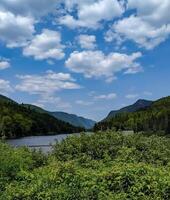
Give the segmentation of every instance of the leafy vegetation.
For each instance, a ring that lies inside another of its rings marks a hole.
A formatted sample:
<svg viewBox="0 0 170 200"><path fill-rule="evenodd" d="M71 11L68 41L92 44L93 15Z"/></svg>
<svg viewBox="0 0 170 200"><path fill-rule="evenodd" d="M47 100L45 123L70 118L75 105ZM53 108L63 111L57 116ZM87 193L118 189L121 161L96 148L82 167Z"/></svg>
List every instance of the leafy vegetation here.
<svg viewBox="0 0 170 200"><path fill-rule="evenodd" d="M76 127L73 126L68 123L61 121L46 113L40 113L28 108L26 108L12 101L8 101L2 100L0 98L0 109L1 107L0 114L0 137L11 138L33 135L44 135L62 133L68 133L79 132L83 130L82 128Z"/></svg>
<svg viewBox="0 0 170 200"><path fill-rule="evenodd" d="M61 142L55 145L52 153L46 156L39 152L33 152L25 148L13 149L1 142L0 147L0 199L4 200L35 200L39 199L44 200L117 200L170 200L170 139L164 137L152 136L148 137L141 134L127 135L121 133L107 132L99 132L91 135L82 134L81 136L72 136Z"/></svg>
<svg viewBox="0 0 170 200"><path fill-rule="evenodd" d="M129 113L128 112L120 113L116 115L112 118L108 120L103 121L95 125L94 130L105 130L109 129L122 130L134 130L134 132L138 132L143 131L147 132L148 131L157 132L161 132L170 133L170 97L166 97L154 102L149 107L141 109L135 112Z"/></svg>
<svg viewBox="0 0 170 200"><path fill-rule="evenodd" d="M133 130L136 132L145 132L145 134L140 133L130 134L119 132L114 132L113 130L91 134L82 134L79 136L72 136L54 145L52 152L46 155L41 152L34 151L26 148L13 148L4 143L0 142L0 200L170 200L170 138L168 137L170 132L170 96L159 100L153 103L149 106L130 113L126 112L117 114L112 118L95 125L95 130L105 129L126 130ZM0 97L0 137L4 136L9 138L37 134L50 134L58 132L73 132L83 130L56 119L44 112L39 112L28 107L25 107L7 99ZM166 131L167 135L157 136ZM154 135L149 132L160 131Z"/></svg>

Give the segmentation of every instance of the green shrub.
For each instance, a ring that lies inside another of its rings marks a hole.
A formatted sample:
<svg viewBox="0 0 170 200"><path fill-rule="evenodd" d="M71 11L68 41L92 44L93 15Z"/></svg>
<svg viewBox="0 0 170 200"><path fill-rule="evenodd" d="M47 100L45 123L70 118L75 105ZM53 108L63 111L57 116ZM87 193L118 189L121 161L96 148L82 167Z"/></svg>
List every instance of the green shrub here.
<svg viewBox="0 0 170 200"><path fill-rule="evenodd" d="M0 200L89 200L170 200L170 139L163 137L154 136L148 137L141 135L124 135L120 133L103 132L90 135L72 136L54 146L53 151L48 157L39 152L31 151L25 148L14 149L0 142Z"/></svg>

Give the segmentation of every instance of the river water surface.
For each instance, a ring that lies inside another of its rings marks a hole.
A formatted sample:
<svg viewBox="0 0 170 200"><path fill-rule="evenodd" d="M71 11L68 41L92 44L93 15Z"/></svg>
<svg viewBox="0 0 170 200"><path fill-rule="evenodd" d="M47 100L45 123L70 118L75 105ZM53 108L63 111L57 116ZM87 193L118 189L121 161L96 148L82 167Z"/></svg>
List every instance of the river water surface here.
<svg viewBox="0 0 170 200"><path fill-rule="evenodd" d="M40 149L44 152L48 152L52 150L52 144L53 146L56 142L57 141L59 142L71 135L73 134L59 134L61 135L44 136L36 136L24 137L17 139L12 139L6 140L7 143L15 147L26 146L30 148L39 149ZM74 135L78 135L80 134L76 134Z"/></svg>

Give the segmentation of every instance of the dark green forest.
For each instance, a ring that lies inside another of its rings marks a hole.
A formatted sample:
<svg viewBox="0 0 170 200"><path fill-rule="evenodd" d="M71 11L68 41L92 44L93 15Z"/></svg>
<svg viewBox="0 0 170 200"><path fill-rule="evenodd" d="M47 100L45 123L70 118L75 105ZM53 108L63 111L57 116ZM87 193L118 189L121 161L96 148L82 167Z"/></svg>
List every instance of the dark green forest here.
<svg viewBox="0 0 170 200"><path fill-rule="evenodd" d="M46 113L41 113L28 108L23 107L25 106L20 105L13 101L5 98L6 99L2 98L0 100L0 137L7 138L15 138L24 136L37 135L48 135L64 133L68 133L79 132L83 130L85 130L81 128L72 126L68 123L61 121Z"/></svg>
<svg viewBox="0 0 170 200"><path fill-rule="evenodd" d="M129 113L130 112L125 112L117 114L113 117L110 119L102 121L96 124L94 128L95 131L100 130L102 130L113 129L117 131L120 130L132 130L135 132L142 132L140 131L146 132L150 131L151 132L160 132L169 134L170 132L170 97L166 97L152 103L149 107L137 110L137 111Z"/></svg>
<svg viewBox="0 0 170 200"><path fill-rule="evenodd" d="M40 152L35 152L25 148L13 148L3 143L0 143L0 199L3 200L170 200L170 139L166 137L161 137L153 135L149 137L141 134L125 135L121 133L111 132L100 132L89 135L83 134L80 136L72 136L54 146L52 151L49 155L45 155Z"/></svg>

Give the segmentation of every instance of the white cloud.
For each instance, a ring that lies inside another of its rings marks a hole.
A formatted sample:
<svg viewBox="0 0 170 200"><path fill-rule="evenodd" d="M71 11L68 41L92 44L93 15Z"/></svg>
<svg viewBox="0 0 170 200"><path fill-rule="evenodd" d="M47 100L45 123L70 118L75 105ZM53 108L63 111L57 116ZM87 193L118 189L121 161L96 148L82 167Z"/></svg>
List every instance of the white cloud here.
<svg viewBox="0 0 170 200"><path fill-rule="evenodd" d="M6 69L10 67L10 63L8 59L0 58L0 70L2 70Z"/></svg>
<svg viewBox="0 0 170 200"><path fill-rule="evenodd" d="M147 21L156 26L163 26L161 25L166 24L170 23L170 17L169 13L170 7L170 1L168 0L149 0L151 1L143 0L128 0L128 8L131 9L136 9L137 11L137 15L141 18Z"/></svg>
<svg viewBox="0 0 170 200"><path fill-rule="evenodd" d="M56 73L52 71L47 71L45 74L41 75L17 75L17 77L20 81L20 83L15 86L15 89L19 91L28 93L29 94L33 94L38 95L39 99L33 104L40 105L43 107L47 107L52 106L53 109L57 109L66 110L70 109L71 107L70 103L63 101L60 97L56 96L58 91L65 90L70 90L77 89L81 88L81 86L77 84L70 74L66 73Z"/></svg>
<svg viewBox="0 0 170 200"><path fill-rule="evenodd" d="M65 46L61 44L61 36L59 32L46 29L43 29L42 33L38 35L35 35L35 36L29 44L24 48L23 53L24 56L33 56L34 58L38 60L49 59L54 59L58 60L62 59L65 55L63 51L64 47Z"/></svg>
<svg viewBox="0 0 170 200"><path fill-rule="evenodd" d="M76 104L83 106L89 106L95 104L92 102L90 102L82 100L78 100L77 99Z"/></svg>
<svg viewBox="0 0 170 200"><path fill-rule="evenodd" d="M13 13L5 11L1 11L0 9L0 40L6 44L8 45L6 46L11 48L13 47L17 47L25 45L27 41L31 38L33 33L34 33L34 22L33 18L29 17L25 17L18 15L15 16Z"/></svg>
<svg viewBox="0 0 170 200"><path fill-rule="evenodd" d="M67 90L74 89L79 89L80 87L71 76L70 74L66 73L56 73L52 71L48 71L43 75L17 75L17 78L21 80L21 81L17 86L16 84L16 89L20 91L30 93L28 94L33 94L46 95L50 96L56 92L62 90L69 89Z"/></svg>
<svg viewBox="0 0 170 200"><path fill-rule="evenodd" d="M106 41L111 42L109 41L115 40L119 43L121 43L126 40L131 40L137 43L140 47L144 47L147 49L151 49L158 45L167 39L170 33L170 24L166 25L165 24L159 27L156 27L146 21L145 21L139 17L133 15L129 16L131 17L125 18L114 23L112 30L110 30L106 33L105 37Z"/></svg>
<svg viewBox="0 0 170 200"><path fill-rule="evenodd" d="M8 10L9 11L15 14L15 15L30 16L36 17L43 16L53 11L56 7L58 3L58 0L50 0L50 2L49 4L49 0L1 0L0 3L0 9Z"/></svg>
<svg viewBox="0 0 170 200"><path fill-rule="evenodd" d="M122 71L127 72L131 69L132 71L134 67L135 69L139 68L141 69L141 68L140 64L135 61L140 57L141 57L141 53L140 52L134 53L130 55L118 53L111 53L107 55L100 51L84 51L80 52L74 51L76 52L73 52L65 63L67 68L74 72L84 74L84 76L88 78L95 77L97 78L102 77L106 77L106 81L111 81L115 78L115 74Z"/></svg>
<svg viewBox="0 0 170 200"><path fill-rule="evenodd" d="M127 94L125 97L128 99L135 99L139 97L139 95L137 94Z"/></svg>
<svg viewBox="0 0 170 200"><path fill-rule="evenodd" d="M46 94L48 95L44 95L39 98L41 99L37 99L39 100L33 104L36 105L40 105L40 107L49 107L49 105L51 105L53 109L54 111L54 109L57 110L63 110L67 111L72 107L70 103L68 102L63 101L60 97L53 96Z"/></svg>
<svg viewBox="0 0 170 200"><path fill-rule="evenodd" d="M52 13L56 8L59 3L55 0L50 0L50 4L48 0L1 0L0 3L0 40L6 44L8 48L20 47L25 46L27 43L32 37L35 31L35 24L39 22L40 21L40 17L45 16L49 13Z"/></svg>
<svg viewBox="0 0 170 200"><path fill-rule="evenodd" d="M11 86L9 81L2 79L0 79L0 93L5 95L8 94L8 93L13 91L13 88Z"/></svg>
<svg viewBox="0 0 170 200"><path fill-rule="evenodd" d="M115 93L111 93L109 94L105 94L99 95L94 97L95 100L112 100L116 98L117 98L117 94Z"/></svg>
<svg viewBox="0 0 170 200"><path fill-rule="evenodd" d="M168 38L170 34L170 17L169 13L170 7L170 1L168 0L153 0L149 1L145 0L128 0L128 7L127 5L128 10L135 9L135 13L128 17L115 22L111 29L107 32L105 36L105 40L109 42L116 40L120 45L123 41L128 40L134 41L136 43L141 47L143 47L147 49L152 49L157 46Z"/></svg>
<svg viewBox="0 0 170 200"><path fill-rule="evenodd" d="M60 2L64 2L65 6L65 9L68 11L72 11L76 8L75 7L79 6L77 7L79 8L85 5L89 5L95 2L97 0L85 0L87 1L81 0L60 0Z"/></svg>
<svg viewBox="0 0 170 200"><path fill-rule="evenodd" d="M93 35L81 35L77 38L79 45L80 43L81 48L86 49L95 49L96 47L96 37Z"/></svg>
<svg viewBox="0 0 170 200"><path fill-rule="evenodd" d="M119 1L115 0L89 0L85 1L77 0L66 0L65 3L67 11L68 11L67 14L59 18L59 23L67 26L71 28L81 27L85 27L95 29L99 27L101 21L104 20L111 20L115 17L117 17L121 15L124 11L124 9L122 5ZM71 14L73 10L78 13L77 14L77 19L69 13L69 10Z"/></svg>

